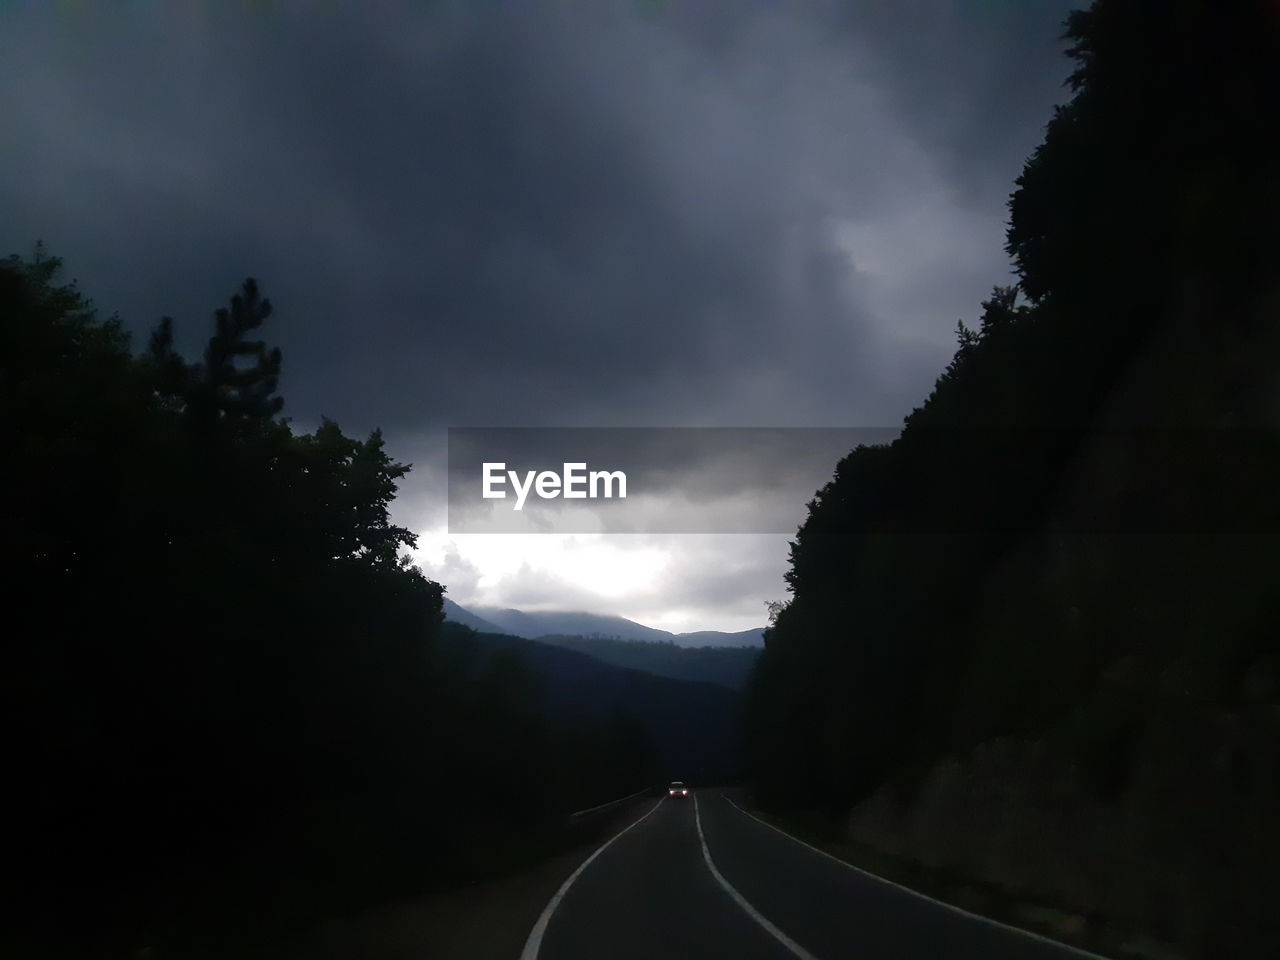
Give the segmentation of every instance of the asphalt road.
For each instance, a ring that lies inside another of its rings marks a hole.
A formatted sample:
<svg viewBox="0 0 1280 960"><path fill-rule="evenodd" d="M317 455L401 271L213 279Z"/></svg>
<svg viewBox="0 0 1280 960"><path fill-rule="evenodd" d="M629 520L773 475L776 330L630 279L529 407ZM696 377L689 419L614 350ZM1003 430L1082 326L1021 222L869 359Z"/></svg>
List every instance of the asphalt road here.
<svg viewBox="0 0 1280 960"><path fill-rule="evenodd" d="M853 869L777 831L738 808L716 790L681 799L663 799L587 859L548 904L525 944L522 960L628 960L632 958L734 958L738 960L943 960L1061 960L1093 955L969 915Z"/></svg>

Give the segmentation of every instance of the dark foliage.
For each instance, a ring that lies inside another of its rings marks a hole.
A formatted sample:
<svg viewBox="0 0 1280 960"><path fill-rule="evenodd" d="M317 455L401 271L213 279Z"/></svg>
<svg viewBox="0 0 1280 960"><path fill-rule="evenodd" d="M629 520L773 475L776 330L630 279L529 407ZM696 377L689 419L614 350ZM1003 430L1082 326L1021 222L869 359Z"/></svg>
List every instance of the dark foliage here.
<svg viewBox="0 0 1280 960"><path fill-rule="evenodd" d="M200 956L204 949L398 894L490 874L546 841L568 812L596 798L530 788L553 771L610 758L629 791L652 771L641 747L613 756L619 742L635 735L624 718L589 743L547 727L534 679L517 654L465 664L440 647L442 592L404 559L415 537L389 520L389 507L407 467L388 456L379 432L357 441L326 420L313 434L297 434L278 416L281 355L258 338L272 307L251 281L220 311L202 362L191 363L174 353L172 320L162 320L143 356L135 356L115 319L102 321L74 286L57 282L59 260L37 253L0 262L0 405L8 454L2 480L7 594L3 725L8 807L5 850L6 953L129 956L149 944L166 956Z"/></svg>
<svg viewBox="0 0 1280 960"><path fill-rule="evenodd" d="M605 662L676 679L713 683L736 690L742 689L753 666L761 651L758 647L741 647L682 646L673 642L626 640L609 637L545 635L538 638L541 642L580 651Z"/></svg>
<svg viewBox="0 0 1280 960"><path fill-rule="evenodd" d="M960 325L957 355L894 444L853 450L814 500L791 548L790 601L777 617L748 691L750 759L765 803L819 808L841 817L888 782L906 804L932 764L1002 736L1037 740L1102 803L1118 804L1157 835L1183 837L1182 851L1153 846L1129 877L1138 891L1192 846L1214 863L1187 881L1199 933L1177 933L1193 953L1228 928L1256 923L1274 882L1245 870L1220 828L1223 811L1196 804L1194 789L1158 808L1133 785L1188 771L1189 783L1216 784L1240 741L1274 752L1280 745L1274 570L1280 569L1280 433L1276 429L1280 164L1264 143L1280 92L1280 6L1264 2L1101 0L1068 20L1074 98L1056 112L1011 197L1008 247L1021 277L1017 288L996 288L975 329ZM1241 787L1231 818L1280 802ZM1254 843L1276 850L1274 821L1254 820ZM1250 955L1244 934L1214 955ZM1238 891L1234 903L1213 888ZM1169 749L1185 734L1185 753Z"/></svg>
<svg viewBox="0 0 1280 960"><path fill-rule="evenodd" d="M472 655L519 656L539 689L545 717L565 731L613 727L615 732L633 730L618 745L619 756L634 758L618 768L616 758L577 765L564 782L579 785L575 797L589 790L603 800L630 792L642 784L680 779L705 782L724 782L741 776L740 695L715 683L683 681L606 663L586 653L540 640L534 641L503 634L475 633L461 624L445 624L446 647L470 649ZM603 776L603 771L617 769L617 775ZM636 770L647 771L637 784Z"/></svg>

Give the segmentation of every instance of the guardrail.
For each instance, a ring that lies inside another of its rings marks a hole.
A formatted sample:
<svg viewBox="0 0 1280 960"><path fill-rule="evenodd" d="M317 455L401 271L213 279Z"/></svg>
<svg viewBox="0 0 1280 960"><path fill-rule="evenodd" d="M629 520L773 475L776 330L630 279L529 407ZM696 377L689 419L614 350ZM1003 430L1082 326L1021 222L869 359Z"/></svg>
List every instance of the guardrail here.
<svg viewBox="0 0 1280 960"><path fill-rule="evenodd" d="M656 785L649 785L630 795L572 813L568 817L570 823L592 814L600 812L651 792L657 789Z"/></svg>

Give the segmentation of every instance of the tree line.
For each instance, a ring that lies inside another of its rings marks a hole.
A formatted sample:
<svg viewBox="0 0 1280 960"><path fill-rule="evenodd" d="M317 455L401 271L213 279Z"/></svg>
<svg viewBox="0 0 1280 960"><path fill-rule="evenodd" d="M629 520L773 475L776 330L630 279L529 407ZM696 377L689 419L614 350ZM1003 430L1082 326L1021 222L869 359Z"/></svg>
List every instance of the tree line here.
<svg viewBox="0 0 1280 960"><path fill-rule="evenodd" d="M1070 100L1055 111L1010 196L1007 242L1018 282L993 289L974 326L959 323L956 355L892 444L859 447L839 462L791 544L788 601L777 611L749 689L747 735L760 800L778 809L809 807L840 821L887 788L908 813L937 765L1002 739L1037 744L1084 795L1169 838L1126 865L1133 889L1187 866L1188 902L1156 898L1170 938L1214 956L1254 956L1245 945L1277 941L1265 904L1276 889L1251 849L1277 850L1274 829L1259 810L1280 800L1272 759L1279 744L1280 659L1273 573L1280 568L1280 435L1277 431L1280 171L1275 152L1262 147L1280 88L1280 11L1262 1L1099 0L1067 19ZM1030 770L1010 768L1009 781L1030 783Z"/></svg>
<svg viewBox="0 0 1280 960"><path fill-rule="evenodd" d="M378 430L357 440L326 419L313 433L298 433L281 414L281 354L262 338L273 307L251 279L215 315L204 355L193 362L174 350L174 321L165 317L137 355L117 317L103 318L75 284L60 280L60 260L38 249L0 262L0 408L8 457L0 477L7 590L3 730L9 812L4 873L8 947L28 955L128 955L149 944L166 956L188 955L398 894L477 879L549 848L566 812L595 801L598 791L631 792L653 772L625 766L646 756L626 723L574 731L549 727L537 684L515 659L442 649L442 590L406 559L415 535L390 519L390 505L409 467L391 457ZM567 775L578 768L601 771L589 785Z"/></svg>

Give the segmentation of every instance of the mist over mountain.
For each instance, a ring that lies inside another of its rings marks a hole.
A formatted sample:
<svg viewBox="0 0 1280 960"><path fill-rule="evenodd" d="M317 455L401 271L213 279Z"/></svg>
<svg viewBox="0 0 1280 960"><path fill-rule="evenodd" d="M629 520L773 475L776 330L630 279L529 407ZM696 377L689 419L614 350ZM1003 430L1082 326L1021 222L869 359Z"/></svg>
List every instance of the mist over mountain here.
<svg viewBox="0 0 1280 960"><path fill-rule="evenodd" d="M528 639L555 635L562 636L601 637L624 640L652 642L673 642L685 647L712 646L734 647L763 645L763 627L738 632L700 631L679 634L647 626L620 616L574 611L525 611L509 608L478 606L469 609L445 599L445 619L465 624L479 630L505 633Z"/></svg>
<svg viewBox="0 0 1280 960"><path fill-rule="evenodd" d="M478 616L445 596L443 603L443 612L446 621L462 624L482 633L502 633L506 632L496 624Z"/></svg>

